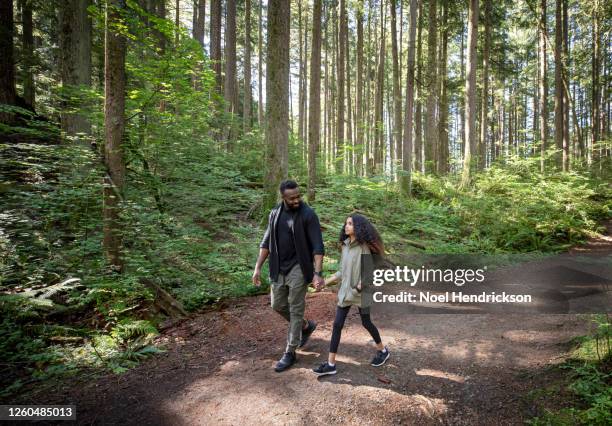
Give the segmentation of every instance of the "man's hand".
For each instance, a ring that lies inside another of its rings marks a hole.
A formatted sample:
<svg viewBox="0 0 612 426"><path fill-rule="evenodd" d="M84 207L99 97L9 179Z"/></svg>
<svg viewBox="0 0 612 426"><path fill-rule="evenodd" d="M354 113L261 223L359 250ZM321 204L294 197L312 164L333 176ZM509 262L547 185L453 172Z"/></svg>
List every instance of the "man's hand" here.
<svg viewBox="0 0 612 426"><path fill-rule="evenodd" d="M325 281L321 276L315 275L313 279L313 284L316 291L320 291L321 289L325 287Z"/></svg>
<svg viewBox="0 0 612 426"><path fill-rule="evenodd" d="M253 273L252 278L252 283L257 287L261 286L261 279L260 274L261 276L261 271L257 268L256 268Z"/></svg>

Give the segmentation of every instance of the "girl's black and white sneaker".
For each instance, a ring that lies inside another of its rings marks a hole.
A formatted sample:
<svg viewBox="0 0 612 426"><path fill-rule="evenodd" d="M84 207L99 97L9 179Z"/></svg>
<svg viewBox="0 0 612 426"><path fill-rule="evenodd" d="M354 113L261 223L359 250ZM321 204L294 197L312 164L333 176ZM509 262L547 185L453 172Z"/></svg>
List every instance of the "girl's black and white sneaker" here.
<svg viewBox="0 0 612 426"><path fill-rule="evenodd" d="M377 367L383 365L390 356L390 352L386 346L385 346L383 351L377 351L377 352L375 356L371 361L371 365Z"/></svg>
<svg viewBox="0 0 612 426"><path fill-rule="evenodd" d="M317 376L329 375L333 375L337 373L336 365L332 366L331 366L326 362L322 364L319 367L312 370Z"/></svg>

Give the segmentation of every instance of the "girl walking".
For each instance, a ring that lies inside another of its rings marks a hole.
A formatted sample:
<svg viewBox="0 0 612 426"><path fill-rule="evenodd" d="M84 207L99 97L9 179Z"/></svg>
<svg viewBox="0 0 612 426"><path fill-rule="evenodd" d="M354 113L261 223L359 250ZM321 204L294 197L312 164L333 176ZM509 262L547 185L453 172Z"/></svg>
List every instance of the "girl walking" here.
<svg viewBox="0 0 612 426"><path fill-rule="evenodd" d="M334 275L325 280L326 285L342 280L338 292L338 301L329 352L328 360L312 371L318 376L336 374L337 370L335 363L342 330L351 306L357 306L360 314L362 324L368 331L376 344L377 352L371 362L372 366L382 366L390 356L388 348L383 344L377 327L373 324L370 318L370 307L362 305L361 292L363 288L361 280L361 254L371 254L384 255L384 249L382 240L379 234L372 224L363 215L353 214L347 218L341 231L339 240L342 245L341 264L340 270Z"/></svg>

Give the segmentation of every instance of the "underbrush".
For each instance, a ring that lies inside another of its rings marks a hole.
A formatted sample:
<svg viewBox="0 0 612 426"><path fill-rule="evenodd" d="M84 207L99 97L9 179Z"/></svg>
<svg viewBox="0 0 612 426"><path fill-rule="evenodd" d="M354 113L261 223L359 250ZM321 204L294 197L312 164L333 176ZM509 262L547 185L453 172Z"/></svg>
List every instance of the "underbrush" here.
<svg viewBox="0 0 612 426"><path fill-rule="evenodd" d="M575 340L576 346L570 358L559 367L566 373L562 391L569 395L569 400L565 407L558 409L543 408L541 415L530 420L528 424L537 425L609 425L611 420L612 406L612 333L610 316L605 314L590 316L595 326L594 332Z"/></svg>

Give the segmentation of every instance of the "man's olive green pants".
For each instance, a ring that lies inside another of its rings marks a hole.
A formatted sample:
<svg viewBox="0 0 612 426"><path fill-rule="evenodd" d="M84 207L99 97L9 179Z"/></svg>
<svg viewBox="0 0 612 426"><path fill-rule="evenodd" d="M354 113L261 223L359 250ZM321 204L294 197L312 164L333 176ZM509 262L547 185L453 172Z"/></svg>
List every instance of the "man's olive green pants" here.
<svg viewBox="0 0 612 426"><path fill-rule="evenodd" d="M308 285L304 282L304 278L299 264L296 264L286 275L280 273L276 282L271 281L271 305L273 309L281 315L289 322L286 352L294 352L298 347L300 343L305 309L305 297Z"/></svg>

